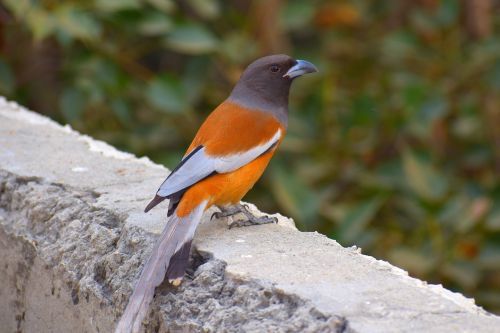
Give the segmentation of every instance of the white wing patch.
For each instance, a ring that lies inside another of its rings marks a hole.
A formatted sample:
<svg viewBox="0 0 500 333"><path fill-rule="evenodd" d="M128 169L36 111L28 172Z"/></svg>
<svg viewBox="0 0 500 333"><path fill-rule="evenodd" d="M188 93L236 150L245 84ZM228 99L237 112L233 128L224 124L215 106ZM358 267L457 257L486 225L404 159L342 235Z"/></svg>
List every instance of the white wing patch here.
<svg viewBox="0 0 500 333"><path fill-rule="evenodd" d="M226 173L231 172L247 164L258 157L269 149L278 142L281 137L282 133L281 129L278 129L274 136L266 142L247 151L240 153L222 156L210 156L206 154L204 146L193 154L188 156L181 163L180 167L172 172L162 184L156 194L162 197L166 197L182 190L205 178L214 172L219 173Z"/></svg>
<svg viewBox="0 0 500 333"><path fill-rule="evenodd" d="M247 164L265 152L274 145L278 142L281 137L281 129L279 129L272 138L263 144L255 147L247 151L241 153L224 156L219 156L215 158L215 171L219 173L225 173L233 171Z"/></svg>

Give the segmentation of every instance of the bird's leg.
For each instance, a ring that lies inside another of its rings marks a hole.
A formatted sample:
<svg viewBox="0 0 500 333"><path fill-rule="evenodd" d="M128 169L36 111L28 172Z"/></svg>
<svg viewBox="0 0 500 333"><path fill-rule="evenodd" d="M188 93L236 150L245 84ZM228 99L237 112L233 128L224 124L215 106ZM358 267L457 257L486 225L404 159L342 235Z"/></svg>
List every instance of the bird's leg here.
<svg viewBox="0 0 500 333"><path fill-rule="evenodd" d="M243 204L237 204L232 206L224 207L219 207L220 212L213 213L212 217L219 218L232 216L240 213L244 215L246 219L233 221L229 224L229 228L235 227L239 227L264 224L273 223L277 223L277 219L273 217L267 216L262 216L258 217L252 214L249 210L247 205Z"/></svg>
<svg viewBox="0 0 500 333"><path fill-rule="evenodd" d="M247 205L237 204L229 206L217 206L220 211L221 212L214 212L211 217L211 221L215 216L216 220L224 217L228 217L241 213L245 210L247 209Z"/></svg>

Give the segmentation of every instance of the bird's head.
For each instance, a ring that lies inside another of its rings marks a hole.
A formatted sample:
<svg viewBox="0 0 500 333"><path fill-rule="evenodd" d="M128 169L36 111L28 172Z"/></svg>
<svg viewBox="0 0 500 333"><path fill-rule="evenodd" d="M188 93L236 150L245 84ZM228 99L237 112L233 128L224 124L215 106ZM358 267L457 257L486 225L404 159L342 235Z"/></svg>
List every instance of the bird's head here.
<svg viewBox="0 0 500 333"><path fill-rule="evenodd" d="M284 85L289 84L295 78L308 73L317 72L317 68L312 63L302 60L296 60L289 56L280 54L281 55L272 55L263 57L251 63L242 74L240 81L258 82L264 85Z"/></svg>
<svg viewBox="0 0 500 333"><path fill-rule="evenodd" d="M296 60L287 55L280 54L267 56L257 59L248 66L243 73L231 94L230 99L250 108L258 109L275 112L287 110L289 93L291 84L294 79L308 73L318 72L317 68L310 62L303 60Z"/></svg>

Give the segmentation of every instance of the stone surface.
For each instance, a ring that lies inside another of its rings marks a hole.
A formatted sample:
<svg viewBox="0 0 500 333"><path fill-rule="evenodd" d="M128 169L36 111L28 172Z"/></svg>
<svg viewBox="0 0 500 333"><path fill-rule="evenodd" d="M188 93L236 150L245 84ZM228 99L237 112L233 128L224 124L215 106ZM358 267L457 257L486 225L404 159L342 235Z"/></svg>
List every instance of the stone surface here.
<svg viewBox="0 0 500 333"><path fill-rule="evenodd" d="M111 332L126 303L141 267L165 221L165 205L145 215L142 210L168 171L144 158L139 159L71 130L1 99L0 104L0 265L0 332ZM290 219L280 216L278 225L227 229L227 221L204 221L197 234L189 276L180 288L174 289L167 285L160 286L143 328L146 332L500 332L500 318L487 313L463 296L409 277L405 271L360 253L358 249L346 248L320 234L298 232ZM210 212L203 219L208 220Z"/></svg>

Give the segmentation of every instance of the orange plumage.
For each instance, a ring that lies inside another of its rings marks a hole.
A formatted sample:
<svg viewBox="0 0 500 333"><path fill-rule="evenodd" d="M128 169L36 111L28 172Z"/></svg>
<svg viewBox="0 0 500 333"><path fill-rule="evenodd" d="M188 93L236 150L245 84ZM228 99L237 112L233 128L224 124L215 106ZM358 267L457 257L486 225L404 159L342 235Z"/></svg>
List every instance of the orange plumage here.
<svg viewBox="0 0 500 333"><path fill-rule="evenodd" d="M229 101L225 101L216 108L207 118L201 126L187 151L186 155L199 145L205 145L207 154L214 156L221 156L246 151L270 139L275 134L278 129L284 130L284 128L275 117L268 113L253 109L249 109L235 103Z"/></svg>
<svg viewBox="0 0 500 333"><path fill-rule="evenodd" d="M276 118L269 114L245 108L234 103L226 101L213 111L200 128L187 151L186 155L199 145L205 146L207 153L212 156L220 156L237 153L248 150L271 139L278 129L281 129L283 138L285 129ZM208 206L234 204L238 203L253 186L263 173L281 140L281 138L277 145L250 163L232 172L214 175L199 182L188 189L182 198L177 209L176 214L181 217L186 216L202 201L208 200Z"/></svg>

